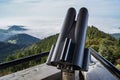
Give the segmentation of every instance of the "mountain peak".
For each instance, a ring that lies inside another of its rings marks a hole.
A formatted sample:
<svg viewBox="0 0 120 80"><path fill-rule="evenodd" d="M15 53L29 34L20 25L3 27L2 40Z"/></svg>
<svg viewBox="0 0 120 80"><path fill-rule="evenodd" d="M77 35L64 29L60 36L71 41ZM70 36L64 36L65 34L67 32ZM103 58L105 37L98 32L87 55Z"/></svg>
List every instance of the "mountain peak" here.
<svg viewBox="0 0 120 80"><path fill-rule="evenodd" d="M14 26L9 26L8 30L11 31L23 31L28 30L23 27L25 26L19 25L12 25Z"/></svg>
<svg viewBox="0 0 120 80"><path fill-rule="evenodd" d="M120 37L120 33L112 33L114 34L110 34L117 39L119 39Z"/></svg>

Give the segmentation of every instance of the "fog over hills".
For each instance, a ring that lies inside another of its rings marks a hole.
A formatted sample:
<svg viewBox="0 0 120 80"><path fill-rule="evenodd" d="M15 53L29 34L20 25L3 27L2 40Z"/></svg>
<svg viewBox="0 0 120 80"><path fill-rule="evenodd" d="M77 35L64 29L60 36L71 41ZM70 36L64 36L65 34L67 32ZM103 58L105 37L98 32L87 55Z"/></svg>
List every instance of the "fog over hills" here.
<svg viewBox="0 0 120 80"><path fill-rule="evenodd" d="M11 36L17 34L24 34L22 33L28 34L37 38L42 39L49 36L54 34L59 33L60 29L60 27L53 27L55 26L51 27L40 25L40 27L36 26L31 26L17 25L13 25L11 26L7 26L6 28L2 29L0 29L0 37L1 37L0 41L4 41L5 40Z"/></svg>
<svg viewBox="0 0 120 80"><path fill-rule="evenodd" d="M112 33L114 34L110 34L117 39L119 39L120 37L120 33Z"/></svg>
<svg viewBox="0 0 120 80"><path fill-rule="evenodd" d="M14 25L12 26L8 26L8 29L0 29L0 41L4 41L8 38L16 34L18 34L22 32L23 30L23 32L28 30L23 27L25 26L18 25Z"/></svg>

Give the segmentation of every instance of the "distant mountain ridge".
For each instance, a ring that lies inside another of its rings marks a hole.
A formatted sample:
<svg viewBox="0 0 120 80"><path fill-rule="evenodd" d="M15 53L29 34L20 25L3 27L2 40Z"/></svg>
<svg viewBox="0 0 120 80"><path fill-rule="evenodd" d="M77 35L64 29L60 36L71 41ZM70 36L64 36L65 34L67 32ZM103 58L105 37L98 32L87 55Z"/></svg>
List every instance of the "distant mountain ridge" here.
<svg viewBox="0 0 120 80"><path fill-rule="evenodd" d="M7 26L10 28L6 29L0 29L0 41L4 41L8 38L16 34L18 34L18 32L22 31L26 31L27 29L23 27L25 26L18 25L14 25L12 26Z"/></svg>
<svg viewBox="0 0 120 80"><path fill-rule="evenodd" d="M14 54L14 52L20 49L25 48L41 40L37 38L29 35L27 34L17 34L15 35L14 35L10 37L6 40L4 42L0 42L0 61L4 60L7 56Z"/></svg>
<svg viewBox="0 0 120 80"><path fill-rule="evenodd" d="M14 26L9 26L8 31L14 31L12 30L17 31L23 31L28 30L23 27L25 26L19 25L12 25Z"/></svg>
<svg viewBox="0 0 120 80"><path fill-rule="evenodd" d="M15 34L11 33L6 32L8 33L2 32L0 32L0 41L5 41L5 40Z"/></svg>
<svg viewBox="0 0 120 80"><path fill-rule="evenodd" d="M24 31L25 31L29 30L24 27L25 26L19 25L11 25L13 26L8 26L8 29L0 29L0 62L6 58L6 57L15 53L16 50L17 52L17 50L25 48L41 40L37 38L30 35L24 33Z"/></svg>
<svg viewBox="0 0 120 80"><path fill-rule="evenodd" d="M6 42L19 45L23 45L28 46L37 42L41 40L37 38L27 34L17 34L15 35L14 35L5 40L5 42Z"/></svg>
<svg viewBox="0 0 120 80"><path fill-rule="evenodd" d="M0 42L0 61L4 60L7 56L14 54L14 52L20 49L25 48L41 40L37 38L29 35L27 34L17 34L15 35L14 35L10 37L6 40L4 42Z"/></svg>
<svg viewBox="0 0 120 80"><path fill-rule="evenodd" d="M120 33L112 33L114 34L110 34L117 39L119 39L120 37Z"/></svg>
<svg viewBox="0 0 120 80"><path fill-rule="evenodd" d="M0 29L0 61L5 59L6 57L7 56L13 54L15 51L20 49L23 48L27 47L41 40L37 38L24 33L22 33L22 31L26 31L27 29L23 27L25 26L17 25L12 25L14 26L9 26L9 28L7 29Z"/></svg>

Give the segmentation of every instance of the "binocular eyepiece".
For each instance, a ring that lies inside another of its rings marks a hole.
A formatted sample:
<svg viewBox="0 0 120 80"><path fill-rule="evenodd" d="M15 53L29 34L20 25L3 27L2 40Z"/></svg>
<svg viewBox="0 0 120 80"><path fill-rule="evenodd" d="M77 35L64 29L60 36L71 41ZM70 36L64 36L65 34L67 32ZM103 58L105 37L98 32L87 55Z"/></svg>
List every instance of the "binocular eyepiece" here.
<svg viewBox="0 0 120 80"><path fill-rule="evenodd" d="M76 10L73 8L69 8L64 21L63 26L59 35L58 39L56 43L57 44L52 46L47 60L47 64L50 65L55 66L59 69L77 70L84 69L82 70L87 70L87 67L84 67L84 63L86 65L88 61L89 50L86 50L85 47L86 34L88 23L88 11L85 7L81 8L76 18Z"/></svg>

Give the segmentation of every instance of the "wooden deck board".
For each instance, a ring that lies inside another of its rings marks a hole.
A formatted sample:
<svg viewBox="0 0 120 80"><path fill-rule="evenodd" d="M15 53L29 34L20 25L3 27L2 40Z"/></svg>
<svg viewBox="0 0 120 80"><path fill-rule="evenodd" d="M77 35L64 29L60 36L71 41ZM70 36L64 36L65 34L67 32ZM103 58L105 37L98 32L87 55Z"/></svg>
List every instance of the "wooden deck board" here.
<svg viewBox="0 0 120 80"><path fill-rule="evenodd" d="M42 64L40 65L26 69L25 70L19 71L15 73L10 74L2 77L0 77L0 80L41 80L48 77L54 75L52 74L56 74L60 72L59 70L54 67L48 66L46 64Z"/></svg>

